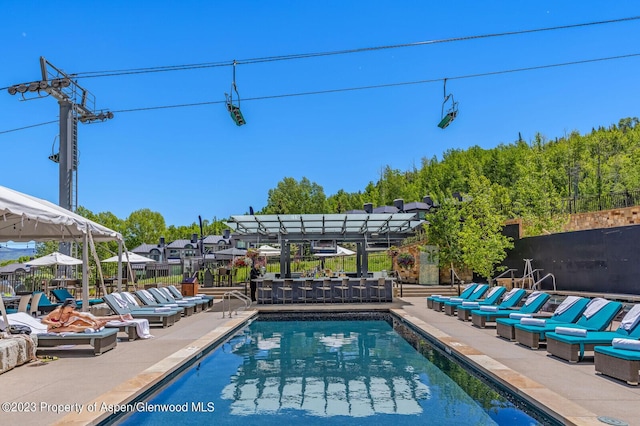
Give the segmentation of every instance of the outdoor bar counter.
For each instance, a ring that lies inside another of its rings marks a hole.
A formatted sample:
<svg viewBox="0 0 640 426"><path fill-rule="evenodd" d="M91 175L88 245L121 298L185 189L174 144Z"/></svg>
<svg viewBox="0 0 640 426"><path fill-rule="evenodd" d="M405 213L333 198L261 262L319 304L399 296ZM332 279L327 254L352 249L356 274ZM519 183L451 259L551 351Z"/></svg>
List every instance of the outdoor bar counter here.
<svg viewBox="0 0 640 426"><path fill-rule="evenodd" d="M388 278L361 278L339 277L322 277L318 278L310 277L304 278L277 278L271 279L265 278L257 280L257 300L259 304L313 303L348 303L371 302L390 302L392 298L392 280Z"/></svg>

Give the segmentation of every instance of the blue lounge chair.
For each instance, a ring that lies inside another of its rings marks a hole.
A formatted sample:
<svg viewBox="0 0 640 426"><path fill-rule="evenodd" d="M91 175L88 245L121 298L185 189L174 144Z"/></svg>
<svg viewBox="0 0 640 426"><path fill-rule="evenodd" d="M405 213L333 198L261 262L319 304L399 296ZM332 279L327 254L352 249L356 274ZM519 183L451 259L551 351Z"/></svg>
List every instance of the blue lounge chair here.
<svg viewBox="0 0 640 426"><path fill-rule="evenodd" d="M159 303L163 303L168 304L168 303L179 304L177 305L186 309L191 309L195 314L197 305L196 303L183 301L178 301L173 298L169 296L163 291L157 288L150 288L148 290Z"/></svg>
<svg viewBox="0 0 640 426"><path fill-rule="evenodd" d="M544 305L550 297L548 294L541 292L533 292L527 298L523 306L519 308L515 308L499 309L495 311L488 311L476 309L471 311L471 319L474 326L481 328L485 328L488 322L494 322L500 318L508 318L513 313L526 314L524 315L537 313ZM588 303L588 299L583 303Z"/></svg>
<svg viewBox="0 0 640 426"><path fill-rule="evenodd" d="M497 300L490 299L490 296L474 305L474 302L464 302L457 307L457 311L458 319L465 321L470 320L472 311L480 309L480 306L495 306L498 310L503 309L511 309L516 307L526 295L526 290L518 288L515 288L506 293L506 288L502 287L503 291L499 291L499 296Z"/></svg>
<svg viewBox="0 0 640 426"><path fill-rule="evenodd" d="M83 303L82 299L76 299L74 297L66 288L62 288L56 289L51 290L51 293L56 300L61 303L68 299L74 299L76 300L76 304L78 308L82 308L82 303ZM93 305L103 303L103 299L99 298L94 299L89 299L89 306Z"/></svg>
<svg viewBox="0 0 640 426"><path fill-rule="evenodd" d="M46 333L37 335L38 349L46 347L53 347L63 345L91 345L96 356L116 347L117 343L117 338L118 328L105 328L91 333Z"/></svg>
<svg viewBox="0 0 640 426"><path fill-rule="evenodd" d="M87 344L92 346L95 355L100 355L104 352L114 348L117 344L117 329L105 328L99 331L78 333L69 332L57 333L47 332L47 326L41 323L39 319L34 318L27 313L23 312L12 314L7 314L2 298L0 298L0 312L5 328L17 325L26 326L30 328L33 335L37 335L37 347L39 351L42 348L54 347L62 345L76 345Z"/></svg>
<svg viewBox="0 0 640 426"><path fill-rule="evenodd" d="M498 315L488 319L496 322L496 329L497 335L511 341L515 341L515 325L520 323L520 318L525 317L538 317L543 315L538 313L550 298L549 294L542 292L532 292L527 298L524 305L520 309L507 311L506 310ZM588 303L588 299L585 298L584 303Z"/></svg>
<svg viewBox="0 0 640 426"><path fill-rule="evenodd" d="M517 342L532 349L538 349L541 342L546 343L546 333L555 331L556 327L576 328L594 331L601 331L607 328L623 307L622 303L614 301L607 301L601 298L594 298L581 310L579 318L573 321L562 322L557 319L553 320L545 320L544 325L528 325L520 323L515 325L515 337ZM599 310L592 315L588 317L590 307L600 303L605 303ZM578 310L574 305L562 314L563 315L569 311L574 312Z"/></svg>
<svg viewBox="0 0 640 426"><path fill-rule="evenodd" d="M463 292L460 297L443 297L433 300L433 310L440 312L444 309L445 303L453 301L461 302L464 301L470 301L478 300L485 293L488 288L488 284L473 284L473 288L467 293L468 288Z"/></svg>
<svg viewBox="0 0 640 426"><path fill-rule="evenodd" d="M187 297L183 296L181 292L173 285L170 285L164 288L170 291L173 297L177 300L182 300L191 301L199 299L202 299L207 301L206 307L209 308L213 306L214 296L205 295L203 294L191 297Z"/></svg>
<svg viewBox="0 0 640 426"><path fill-rule="evenodd" d="M171 302L179 303L177 304L182 305L189 303L193 303L195 306L195 312L201 312L208 308L209 302L199 297L182 297L182 295L179 297L175 297L169 287L158 287L158 291Z"/></svg>
<svg viewBox="0 0 640 426"><path fill-rule="evenodd" d="M437 295L434 295L427 298L427 307L430 309L434 309L433 302L440 301L449 300L451 297L445 297ZM472 283L467 285L458 297L462 298L467 298L473 291L478 284ZM441 311L441 306L440 309Z"/></svg>
<svg viewBox="0 0 640 426"><path fill-rule="evenodd" d="M176 303L166 302L160 302L156 299L152 293L147 290L137 290L135 293L137 298L142 302L143 306L140 307L143 308L170 307L173 309L176 309L180 311L182 315L186 317L191 316L194 312L194 308L189 306L180 306Z"/></svg>
<svg viewBox="0 0 640 426"><path fill-rule="evenodd" d="M144 318L148 320L150 324L160 324L164 328L173 325L180 317L180 312L173 310L163 308L132 310L126 305L123 306L122 303L111 294L104 296L104 300L115 313L119 315L131 314L135 318Z"/></svg>
<svg viewBox="0 0 640 426"><path fill-rule="evenodd" d="M177 311L180 315L176 316L176 321L178 321L184 313L184 308L180 307L176 304L154 305L153 306L147 305L140 305L138 302L139 298L137 299L127 292L113 292L111 293L121 305L126 304L129 309L133 312L145 312L168 311ZM158 308L163 308L159 310Z"/></svg>
<svg viewBox="0 0 640 426"><path fill-rule="evenodd" d="M42 292L35 292L34 295L37 293L41 293L40 299L37 306L38 306L38 310L43 313L47 313L53 310L62 304L60 303L52 303L50 299Z"/></svg>
<svg viewBox="0 0 640 426"><path fill-rule="evenodd" d="M20 296L20 298L19 303L17 308L6 308L6 312L10 314L13 313L22 312L27 313L29 309L29 304L32 296L33 295L29 294L28 295L24 295Z"/></svg>
<svg viewBox="0 0 640 426"><path fill-rule="evenodd" d="M448 301L445 301L443 305L444 311L446 315L453 316L456 312L458 306L465 302L478 302L483 299L490 289L489 285L483 284L479 284L469 297L465 299L457 298L452 298ZM503 286L503 291L507 291L506 290ZM496 289L500 289L497 286ZM498 299L494 300L497 301Z"/></svg>
<svg viewBox="0 0 640 426"><path fill-rule="evenodd" d="M611 345L614 338L640 338L640 303L632 307L622 320L620 326L614 331L586 331L585 336L580 336L555 332L546 332L547 347L547 351L552 355L570 362L578 362L583 360L585 351L593 351L595 346L600 346Z"/></svg>
<svg viewBox="0 0 640 426"><path fill-rule="evenodd" d="M620 348L615 346L615 340L611 346L594 346L595 372L601 374L621 380L626 382L627 384L637 386L640 380L640 350Z"/></svg>

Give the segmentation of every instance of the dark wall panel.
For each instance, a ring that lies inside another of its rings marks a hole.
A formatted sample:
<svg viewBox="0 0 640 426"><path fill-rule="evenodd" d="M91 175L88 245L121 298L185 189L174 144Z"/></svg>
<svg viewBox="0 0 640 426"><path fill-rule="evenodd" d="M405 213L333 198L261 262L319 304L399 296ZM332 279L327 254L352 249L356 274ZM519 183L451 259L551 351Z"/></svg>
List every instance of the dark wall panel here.
<svg viewBox="0 0 640 426"><path fill-rule="evenodd" d="M514 241L514 248L503 263L506 267L518 269L518 275L522 277L525 258L533 259L532 264L534 269L543 269L542 274L552 273L556 279L556 285L559 290L567 290L631 294L640 294L640 225L573 232L525 238ZM550 282L543 284L543 288L551 288Z"/></svg>

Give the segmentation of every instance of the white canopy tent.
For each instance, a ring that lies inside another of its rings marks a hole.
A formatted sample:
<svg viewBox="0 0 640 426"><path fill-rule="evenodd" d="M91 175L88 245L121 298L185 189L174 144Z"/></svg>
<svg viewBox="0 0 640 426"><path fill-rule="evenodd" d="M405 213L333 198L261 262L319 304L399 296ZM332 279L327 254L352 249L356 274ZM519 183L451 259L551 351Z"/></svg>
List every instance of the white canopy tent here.
<svg viewBox="0 0 640 426"><path fill-rule="evenodd" d="M82 295L84 309L89 306L88 299L88 284L89 270L88 266L89 244L95 242L118 241L120 254L122 251L123 239L121 234L108 228L52 203L8 188L0 186L0 241L28 242L33 241L54 241L82 243L85 248L82 261L83 266ZM119 268L119 280L121 280L121 268Z"/></svg>

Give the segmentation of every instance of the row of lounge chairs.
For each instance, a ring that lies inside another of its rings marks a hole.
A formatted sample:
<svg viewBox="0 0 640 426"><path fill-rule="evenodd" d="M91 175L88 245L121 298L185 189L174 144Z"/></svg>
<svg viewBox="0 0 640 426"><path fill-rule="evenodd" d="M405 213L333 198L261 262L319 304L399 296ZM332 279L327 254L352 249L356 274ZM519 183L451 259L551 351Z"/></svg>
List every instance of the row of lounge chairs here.
<svg viewBox="0 0 640 426"><path fill-rule="evenodd" d="M63 345L92 345L95 355L99 355L117 346L117 332L125 332L129 340L134 340L139 338L150 337L148 330L149 325L156 325L166 327L173 325L182 315L186 316L208 309L213 303L213 297L209 296L184 297L176 287L168 287L137 291L135 296L129 293L114 293L104 296L102 300L118 315L130 314L134 319L130 321L115 321L107 323L104 329L92 332L78 333L67 332L61 333L52 333L47 331L47 327L37 318L26 311L8 314L5 310L4 304L0 302L0 307L4 324L15 325L21 325L30 327L39 347L53 347ZM55 306L59 305L52 302L44 294L40 293L31 301L39 307L43 304ZM61 293L55 296L65 297Z"/></svg>
<svg viewBox="0 0 640 426"><path fill-rule="evenodd" d="M499 286L490 289L486 284L471 284L457 297L451 298L435 295L427 299L427 306L437 311L444 309L445 314L454 315L457 310L458 319L465 321L471 319L473 326L484 328L490 323L495 323L497 336L536 350L543 344L550 355L572 363L582 361L587 351L593 351L596 372L625 381L632 385L638 385L640 376L640 305L635 305L625 314L616 330L610 330L613 322L623 311L623 303L602 298L589 298L574 296L567 296L551 315L540 312L551 296L544 292L533 292L529 295L522 289L513 289L508 292ZM500 293L502 299L493 296Z"/></svg>

